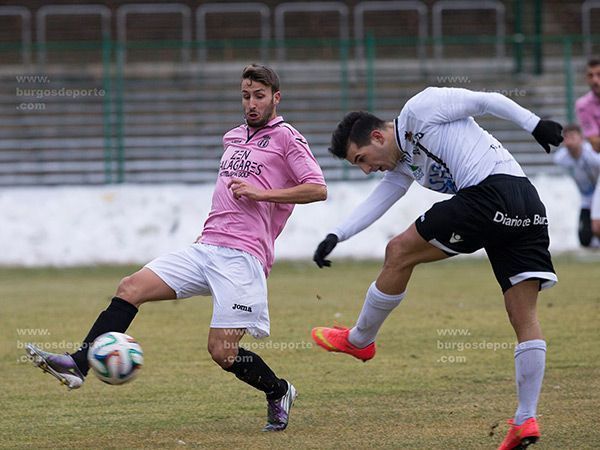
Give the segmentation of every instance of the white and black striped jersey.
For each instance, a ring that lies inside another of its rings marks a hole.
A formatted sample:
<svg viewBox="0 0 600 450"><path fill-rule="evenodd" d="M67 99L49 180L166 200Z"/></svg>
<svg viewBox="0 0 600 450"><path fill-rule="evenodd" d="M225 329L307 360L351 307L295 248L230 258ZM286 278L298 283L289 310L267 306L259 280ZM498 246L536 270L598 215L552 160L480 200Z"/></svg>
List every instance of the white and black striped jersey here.
<svg viewBox="0 0 600 450"><path fill-rule="evenodd" d="M470 91L466 89L429 87L413 97L407 102L394 122L394 133L402 156L395 169L387 172L379 184L366 200L360 204L346 220L332 231L340 240L344 240L361 231L376 220L406 193L413 180L426 188L439 192L453 194L460 189L478 184L491 174L505 174L524 177L524 173L519 164L500 142L476 123L473 117L489 114L511 121L531 133L540 119L536 115L499 93Z"/></svg>

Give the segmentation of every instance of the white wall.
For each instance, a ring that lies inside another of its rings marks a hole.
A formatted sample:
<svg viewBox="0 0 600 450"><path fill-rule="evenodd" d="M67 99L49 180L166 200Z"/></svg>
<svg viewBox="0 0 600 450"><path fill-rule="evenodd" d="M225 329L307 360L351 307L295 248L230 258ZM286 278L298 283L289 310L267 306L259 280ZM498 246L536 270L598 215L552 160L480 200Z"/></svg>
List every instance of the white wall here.
<svg viewBox="0 0 600 450"><path fill-rule="evenodd" d="M120 186L92 187L16 188L0 190L0 265L37 266L67 266L103 263L144 263L156 256L182 247L193 241L200 231L209 210L213 185L190 186L182 185L168 185L146 186L124 185ZM278 240L276 249L277 257L287 259L311 259L315 247L333 226L350 212L376 184L372 182L334 183L329 184L329 197L326 202L297 206L286 228ZM433 203L445 197L414 185L404 197L373 226L336 248L334 257L382 257L386 241L403 230ZM578 249L577 226L579 207L579 197L576 187L568 177L540 176L532 180L546 205L550 224L551 249L555 252Z"/></svg>

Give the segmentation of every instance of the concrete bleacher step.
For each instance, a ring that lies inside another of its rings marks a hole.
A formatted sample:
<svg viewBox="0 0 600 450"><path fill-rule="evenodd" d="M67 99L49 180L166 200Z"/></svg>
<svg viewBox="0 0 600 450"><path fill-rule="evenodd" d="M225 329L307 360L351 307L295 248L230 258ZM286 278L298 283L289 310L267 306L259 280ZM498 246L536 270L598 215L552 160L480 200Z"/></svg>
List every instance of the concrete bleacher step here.
<svg viewBox="0 0 600 450"><path fill-rule="evenodd" d="M14 76L0 75L0 185L103 183L106 179L107 154L112 167L120 150L124 153L125 180L129 182L213 182L220 155L222 134L242 121L239 87L240 69L237 65L212 63L202 66L173 67L132 63L128 67L122 85L122 103L115 102L117 85L105 97L82 97L78 99L56 96L39 99L34 96L15 96L15 88L50 89L70 88L86 89L103 86L102 72L96 68L87 72L80 67L70 69L49 67L50 83L17 85ZM369 108L366 64L348 61L348 75L344 84L339 63L318 62L274 64L284 83L279 112L307 138L328 179L363 179L361 172L329 156L327 150L332 130L347 110ZM565 112L564 80L556 74L536 78L500 76L509 73L509 63L482 59L475 61L446 61L439 68L432 62L378 60L374 68L377 78L374 106L377 114L388 121L398 114L405 101L428 84L439 85L436 73L469 74L473 83L456 85L473 89L500 90L510 87L521 87L527 95L513 98L541 116L564 120ZM512 124L496 118L483 117L476 119L506 145L529 173L554 170L550 158L529 135ZM44 103L43 111L19 111L16 107L21 102ZM586 89L579 84L574 91L581 95ZM122 118L122 127L116 126Z"/></svg>

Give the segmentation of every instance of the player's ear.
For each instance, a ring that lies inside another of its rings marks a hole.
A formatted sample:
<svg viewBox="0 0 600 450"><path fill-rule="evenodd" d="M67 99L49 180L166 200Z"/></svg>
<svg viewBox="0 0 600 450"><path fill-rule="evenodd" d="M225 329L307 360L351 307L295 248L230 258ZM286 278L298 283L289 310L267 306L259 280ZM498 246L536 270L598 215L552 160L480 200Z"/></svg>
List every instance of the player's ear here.
<svg viewBox="0 0 600 450"><path fill-rule="evenodd" d="M375 129L371 131L370 136L371 136L371 140L379 144L383 144L385 140L382 131L379 129Z"/></svg>
<svg viewBox="0 0 600 450"><path fill-rule="evenodd" d="M281 99L281 95L280 91L278 91L273 94L273 100L275 105L278 105Z"/></svg>

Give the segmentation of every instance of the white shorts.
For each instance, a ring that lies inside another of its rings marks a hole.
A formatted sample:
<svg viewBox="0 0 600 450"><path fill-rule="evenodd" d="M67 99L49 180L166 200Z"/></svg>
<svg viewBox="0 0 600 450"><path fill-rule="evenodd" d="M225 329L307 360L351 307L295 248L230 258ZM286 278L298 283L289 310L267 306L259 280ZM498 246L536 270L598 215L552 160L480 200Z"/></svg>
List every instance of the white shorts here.
<svg viewBox="0 0 600 450"><path fill-rule="evenodd" d="M156 258L144 266L154 272L170 287L175 291L178 299L187 298L198 295L213 297L213 313L210 327L215 328L243 328L255 338L267 337L270 332L270 324L268 308L266 279L261 262L252 255L243 251L224 247L197 243L185 249Z"/></svg>

